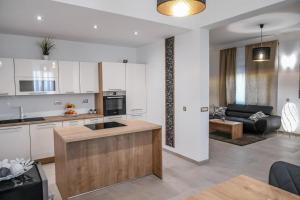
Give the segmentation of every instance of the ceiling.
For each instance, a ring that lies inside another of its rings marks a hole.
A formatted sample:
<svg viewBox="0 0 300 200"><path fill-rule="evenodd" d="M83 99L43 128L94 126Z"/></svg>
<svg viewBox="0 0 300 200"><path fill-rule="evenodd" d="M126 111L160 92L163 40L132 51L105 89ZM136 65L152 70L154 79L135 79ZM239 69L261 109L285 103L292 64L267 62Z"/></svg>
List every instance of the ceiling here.
<svg viewBox="0 0 300 200"><path fill-rule="evenodd" d="M17 34L32 36L44 37L49 35L55 38L61 39L88 42L109 44L123 46L135 47L150 43L162 38L186 32L188 29L140 19L110 13L87 8L79 7L48 0L0 0L0 33ZM39 15L43 16L43 21L39 22L35 19ZM96 24L98 25L97 31L92 27ZM136 30L139 35L133 35Z"/></svg>
<svg viewBox="0 0 300 200"><path fill-rule="evenodd" d="M210 40L212 45L223 45L237 42L247 40L258 39L260 36L260 31L259 24L263 23L265 26L263 30L264 37L276 38L283 34L292 33L298 33L300 36L300 1L289 1L291 2L282 5L260 10L247 17L215 28L210 30Z"/></svg>
<svg viewBox="0 0 300 200"><path fill-rule="evenodd" d="M207 7L202 13L188 17L181 18L165 16L158 13L156 9L157 0L55 0L53 1L61 2L69 4L81 6L108 12L120 14L125 16L129 16L137 18L171 25L191 29L202 27L246 13L255 10L281 2L289 1L291 0L207 0Z"/></svg>
<svg viewBox="0 0 300 200"><path fill-rule="evenodd" d="M183 18L170 17L161 15L156 11L156 4L157 0L0 0L0 33L11 34L16 34L41 37L50 36L57 39L80 41L84 42L101 43L122 46L137 47L154 42L160 39L183 33L192 29L203 27L222 22L229 19L251 11L267 7L271 5L283 3L290 0L228 0L224 1L216 0L207 0L207 10L197 15ZM39 22L35 19L39 15L43 16L43 21ZM95 25L99 25L97 31L92 27ZM138 36L133 33L138 31Z"/></svg>

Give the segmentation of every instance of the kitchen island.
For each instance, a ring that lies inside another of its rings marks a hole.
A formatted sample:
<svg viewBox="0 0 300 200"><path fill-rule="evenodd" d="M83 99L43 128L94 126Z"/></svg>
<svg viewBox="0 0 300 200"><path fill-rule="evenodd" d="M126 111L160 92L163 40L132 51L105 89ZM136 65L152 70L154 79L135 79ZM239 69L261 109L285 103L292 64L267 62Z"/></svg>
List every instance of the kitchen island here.
<svg viewBox="0 0 300 200"><path fill-rule="evenodd" d="M55 151L55 161L56 183L63 199L91 191L117 183L136 178L151 175L155 175L162 179L162 153L161 130L161 126L143 121L134 120L132 121L120 121L126 126L96 130L92 130L85 126L77 126L54 129Z"/></svg>

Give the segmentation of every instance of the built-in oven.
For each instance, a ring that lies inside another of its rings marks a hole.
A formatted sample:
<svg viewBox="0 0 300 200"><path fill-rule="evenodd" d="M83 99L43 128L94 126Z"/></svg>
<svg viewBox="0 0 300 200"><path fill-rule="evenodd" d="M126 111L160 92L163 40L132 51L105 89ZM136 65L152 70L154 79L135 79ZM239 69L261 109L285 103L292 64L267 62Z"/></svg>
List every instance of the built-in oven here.
<svg viewBox="0 0 300 200"><path fill-rule="evenodd" d="M126 114L126 91L105 91L103 94L103 102L104 112L104 116L127 115Z"/></svg>

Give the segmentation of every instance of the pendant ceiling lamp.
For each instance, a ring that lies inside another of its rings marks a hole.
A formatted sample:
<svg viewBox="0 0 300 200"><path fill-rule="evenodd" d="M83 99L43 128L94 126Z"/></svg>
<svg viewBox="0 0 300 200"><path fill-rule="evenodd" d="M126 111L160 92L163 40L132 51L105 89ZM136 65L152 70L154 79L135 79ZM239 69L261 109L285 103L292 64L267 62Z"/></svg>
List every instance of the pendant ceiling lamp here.
<svg viewBox="0 0 300 200"><path fill-rule="evenodd" d="M202 12L206 7L206 0L157 0L157 11L162 14L165 15L170 16L181 17L193 15Z"/></svg>
<svg viewBox="0 0 300 200"><path fill-rule="evenodd" d="M269 47L263 47L262 40L262 35L263 37L262 33L264 26L264 24L260 24L261 34L261 42L260 47L254 48L253 49L252 56L253 54L252 60L258 62L269 61L270 59L271 48Z"/></svg>

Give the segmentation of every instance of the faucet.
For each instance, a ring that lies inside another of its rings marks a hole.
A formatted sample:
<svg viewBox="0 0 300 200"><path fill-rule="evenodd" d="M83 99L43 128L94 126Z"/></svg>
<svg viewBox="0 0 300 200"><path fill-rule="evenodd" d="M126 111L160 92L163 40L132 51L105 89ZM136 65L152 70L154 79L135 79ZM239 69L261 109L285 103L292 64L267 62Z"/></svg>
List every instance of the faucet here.
<svg viewBox="0 0 300 200"><path fill-rule="evenodd" d="M24 117L24 111L23 106L19 106L19 109L20 119L22 119L23 121Z"/></svg>

